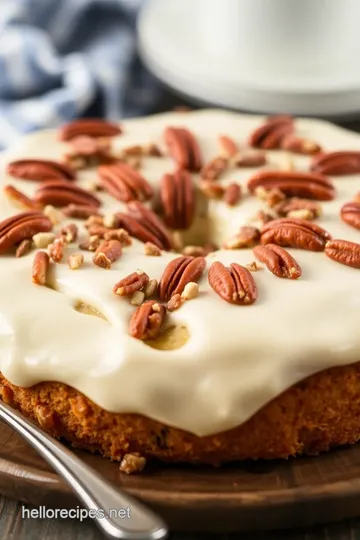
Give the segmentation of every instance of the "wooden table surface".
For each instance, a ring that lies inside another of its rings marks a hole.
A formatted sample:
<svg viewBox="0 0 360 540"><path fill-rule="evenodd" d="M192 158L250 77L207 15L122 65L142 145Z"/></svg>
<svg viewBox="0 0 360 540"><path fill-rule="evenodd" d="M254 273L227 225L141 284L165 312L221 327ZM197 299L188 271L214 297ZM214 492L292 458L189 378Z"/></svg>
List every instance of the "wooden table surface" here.
<svg viewBox="0 0 360 540"><path fill-rule="evenodd" d="M22 517L22 506L30 509L31 507L4 497L0 495L0 540L101 540L105 538L98 530L91 520L80 522L74 519L31 519ZM171 533L170 540L360 540L360 518L334 524L318 526L304 529L297 529L293 531L278 531L254 533L246 533L215 535L200 533ZM159 102L158 111L168 110L179 104L186 104L183 99L180 103L178 99L166 91ZM346 127L360 132L360 121L342 123Z"/></svg>

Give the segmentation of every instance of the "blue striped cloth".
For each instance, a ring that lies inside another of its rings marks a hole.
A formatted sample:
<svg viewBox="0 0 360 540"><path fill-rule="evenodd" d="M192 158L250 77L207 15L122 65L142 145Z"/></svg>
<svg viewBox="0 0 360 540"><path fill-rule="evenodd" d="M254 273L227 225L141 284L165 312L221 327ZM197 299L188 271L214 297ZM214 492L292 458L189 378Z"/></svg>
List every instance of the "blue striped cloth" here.
<svg viewBox="0 0 360 540"><path fill-rule="evenodd" d="M158 96L158 88L155 81L140 64L136 49L135 22L142 0L0 0L0 149L11 144L19 135L39 128L54 127L75 117L84 116L95 103L101 103L101 112L104 117L115 120L127 116L134 116L147 113Z"/></svg>

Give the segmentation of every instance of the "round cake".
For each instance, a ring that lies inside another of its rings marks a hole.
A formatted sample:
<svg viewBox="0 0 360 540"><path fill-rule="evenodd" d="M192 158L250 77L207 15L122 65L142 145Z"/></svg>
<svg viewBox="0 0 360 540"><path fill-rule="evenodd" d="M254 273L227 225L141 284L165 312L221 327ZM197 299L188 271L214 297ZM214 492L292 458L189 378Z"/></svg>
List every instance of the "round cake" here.
<svg viewBox="0 0 360 540"><path fill-rule="evenodd" d="M58 129L27 135L1 157L2 182L0 236L1 398L40 425L44 430L77 446L119 461L124 472L141 471L147 459L158 458L164 461L215 464L242 459L283 458L299 454L316 454L335 446L357 442L360 437L360 136L325 122L281 116L268 118L211 110L192 112L174 112L116 123L92 119L75 121Z"/></svg>

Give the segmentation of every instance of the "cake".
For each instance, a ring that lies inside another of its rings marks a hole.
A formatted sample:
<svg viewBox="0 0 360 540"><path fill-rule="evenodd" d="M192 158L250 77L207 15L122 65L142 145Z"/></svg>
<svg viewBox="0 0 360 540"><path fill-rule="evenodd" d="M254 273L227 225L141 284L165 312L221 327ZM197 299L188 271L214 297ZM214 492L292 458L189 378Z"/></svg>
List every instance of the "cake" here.
<svg viewBox="0 0 360 540"><path fill-rule="evenodd" d="M61 437L73 445L119 461L125 473L142 469L147 459L175 462L219 464L242 459L271 459L322 452L332 447L356 442L360 437L360 136L326 122L285 116L268 118L213 110L176 112L123 121L121 125L99 120L78 120L60 128L27 135L1 157L2 183L0 236L1 398L56 437Z"/></svg>

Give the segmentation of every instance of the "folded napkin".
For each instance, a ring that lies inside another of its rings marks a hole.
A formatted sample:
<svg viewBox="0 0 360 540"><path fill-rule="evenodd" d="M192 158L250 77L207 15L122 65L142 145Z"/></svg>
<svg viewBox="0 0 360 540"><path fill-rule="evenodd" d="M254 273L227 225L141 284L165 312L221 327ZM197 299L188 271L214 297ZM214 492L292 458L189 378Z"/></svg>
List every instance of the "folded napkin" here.
<svg viewBox="0 0 360 540"><path fill-rule="evenodd" d="M155 102L158 94L157 84L153 78L142 66L137 55L135 30L136 16L143 0L0 0L0 148L11 144L20 134L41 128L54 127L73 118L86 115L95 105L102 116L115 120L123 117L145 114Z"/></svg>

